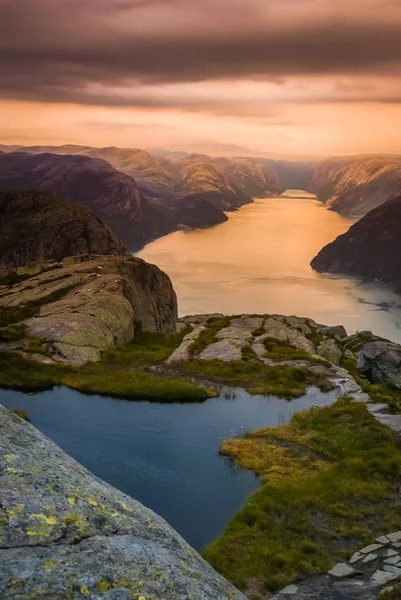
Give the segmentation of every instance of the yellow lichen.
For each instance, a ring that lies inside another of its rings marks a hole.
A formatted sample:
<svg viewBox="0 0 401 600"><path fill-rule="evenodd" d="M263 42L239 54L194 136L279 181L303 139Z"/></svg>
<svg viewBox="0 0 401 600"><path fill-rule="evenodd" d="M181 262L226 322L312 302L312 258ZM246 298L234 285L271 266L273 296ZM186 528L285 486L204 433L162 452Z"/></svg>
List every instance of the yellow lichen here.
<svg viewBox="0 0 401 600"><path fill-rule="evenodd" d="M68 499L68 503L73 506L74 504L75 506L76 500L76 499L72 497L71 497L69 498Z"/></svg>
<svg viewBox="0 0 401 600"><path fill-rule="evenodd" d="M90 505L94 506L98 506L98 504L94 499L90 498L88 498L87 501Z"/></svg>
<svg viewBox="0 0 401 600"><path fill-rule="evenodd" d="M133 512L133 509L127 506L126 504L122 503L122 507L129 512Z"/></svg>
<svg viewBox="0 0 401 600"><path fill-rule="evenodd" d="M85 596L89 596L90 594L89 590L87 586L84 586L80 588L80 592Z"/></svg>
<svg viewBox="0 0 401 600"><path fill-rule="evenodd" d="M14 517L18 516L22 514L24 510L24 505L22 504L20 504L13 508L7 509L7 515L10 517Z"/></svg>
<svg viewBox="0 0 401 600"><path fill-rule="evenodd" d="M99 593L103 593L108 591L111 587L110 583L108 581L104 580L104 581L99 582L97 586L98 588Z"/></svg>
<svg viewBox="0 0 401 600"><path fill-rule="evenodd" d="M46 517L46 515L42 514L32 514L28 517L32 520L36 519L41 520L42 520L48 525L54 525L57 523L57 519L54 517Z"/></svg>
<svg viewBox="0 0 401 600"><path fill-rule="evenodd" d="M6 454L5 456L4 454L4 458L6 462L9 462L13 460L14 456L10 454Z"/></svg>
<svg viewBox="0 0 401 600"><path fill-rule="evenodd" d="M8 466L7 471L11 473L16 473L18 472L15 468L9 467Z"/></svg>
<svg viewBox="0 0 401 600"><path fill-rule="evenodd" d="M139 595L138 600L145 600L147 599L143 596L140 596Z"/></svg>
<svg viewBox="0 0 401 600"><path fill-rule="evenodd" d="M49 559L43 564L41 568L45 570L50 571L58 564L55 560Z"/></svg>

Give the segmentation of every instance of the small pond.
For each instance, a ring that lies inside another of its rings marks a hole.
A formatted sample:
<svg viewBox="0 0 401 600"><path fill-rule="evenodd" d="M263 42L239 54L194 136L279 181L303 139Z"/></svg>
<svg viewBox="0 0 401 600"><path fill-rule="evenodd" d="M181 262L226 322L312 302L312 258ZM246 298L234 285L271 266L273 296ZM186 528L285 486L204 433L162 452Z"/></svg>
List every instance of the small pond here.
<svg viewBox="0 0 401 600"><path fill-rule="evenodd" d="M275 397L253 396L242 390L224 390L221 396L202 403L171 404L143 401L127 401L93 395L84 395L64 387L32 395L0 389L0 404L10 408L21 408L26 410L35 426L96 475L140 501L161 515L195 548L201 549L222 533L229 520L258 486L258 478L251 472L237 467L228 459L217 454L220 441L249 430L287 423L293 414L315 405L331 404L336 399L336 391L325 394L311 387L306 395L290 402Z"/></svg>

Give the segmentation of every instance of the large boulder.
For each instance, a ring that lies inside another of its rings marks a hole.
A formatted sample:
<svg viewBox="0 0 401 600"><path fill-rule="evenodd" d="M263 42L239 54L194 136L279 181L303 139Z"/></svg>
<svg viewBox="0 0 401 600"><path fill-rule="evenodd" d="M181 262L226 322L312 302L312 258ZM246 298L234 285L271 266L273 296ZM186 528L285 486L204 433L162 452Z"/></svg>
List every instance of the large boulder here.
<svg viewBox="0 0 401 600"><path fill-rule="evenodd" d="M244 596L218 574L160 517L133 499L94 476L28 423L0 406L0 597L15 600L39 598L45 600L182 600L246 600Z"/></svg>
<svg viewBox="0 0 401 600"><path fill-rule="evenodd" d="M24 321L32 337L42 339L56 359L78 365L86 362L99 360L101 352L118 347L132 340L135 326L144 330L167 333L175 330L177 315L177 300L169 277L155 266L137 258L128 255L111 257L103 256L85 260L73 258L64 261L50 270L49 265L43 265L43 270L0 294L0 310L40 303L40 311Z"/></svg>
<svg viewBox="0 0 401 600"><path fill-rule="evenodd" d="M401 390L401 345L386 341L375 341L364 345L358 355L357 367L360 373L366 376L371 382L384 384Z"/></svg>
<svg viewBox="0 0 401 600"><path fill-rule="evenodd" d="M335 365L339 365L342 355L342 350L338 347L333 339L324 339L319 345L316 350L316 353L323 358Z"/></svg>

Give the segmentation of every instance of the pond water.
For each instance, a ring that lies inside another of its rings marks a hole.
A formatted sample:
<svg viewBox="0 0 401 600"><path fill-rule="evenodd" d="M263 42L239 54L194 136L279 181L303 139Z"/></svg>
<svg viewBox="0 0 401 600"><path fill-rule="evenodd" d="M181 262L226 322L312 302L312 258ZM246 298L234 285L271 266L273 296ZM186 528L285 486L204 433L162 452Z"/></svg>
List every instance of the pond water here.
<svg viewBox="0 0 401 600"><path fill-rule="evenodd" d="M287 423L293 414L314 405L325 405L334 401L337 393L324 394L312 387L306 395L290 402L275 397L253 396L242 390L225 390L220 397L201 403L171 404L143 401L126 401L93 395L86 395L64 387L32 395L0 389L0 404L10 408L21 408L26 410L35 426L96 475L140 501L166 519L194 548L201 549L222 533L229 520L259 485L258 479L252 472L237 467L228 459L217 454L220 441L250 430Z"/></svg>
<svg viewBox="0 0 401 600"><path fill-rule="evenodd" d="M322 247L347 230L354 222L326 209L315 197L301 191L291 190L281 197L259 199L236 212L228 213L229 220L210 229L189 231L178 231L145 246L138 256L157 265L170 275L178 297L180 314L221 312L227 314L250 313L275 313L307 316L327 325L343 324L350 333L367 329L393 341L401 342L401 298L392 292L391 287L377 283L362 283L354 278L318 274L308 264Z"/></svg>

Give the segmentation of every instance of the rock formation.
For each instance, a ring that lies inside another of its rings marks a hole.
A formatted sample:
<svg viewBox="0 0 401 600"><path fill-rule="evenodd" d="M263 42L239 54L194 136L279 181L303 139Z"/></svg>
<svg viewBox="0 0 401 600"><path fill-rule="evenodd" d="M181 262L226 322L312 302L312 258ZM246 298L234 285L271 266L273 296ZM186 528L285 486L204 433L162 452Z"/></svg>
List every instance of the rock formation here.
<svg viewBox="0 0 401 600"><path fill-rule="evenodd" d="M33 268L29 271L25 280L10 287L4 286L0 292L0 310L7 315L12 309L21 308L13 323L23 323L28 329L30 336L40 339L53 359L76 364L99 360L101 351L112 349L131 341L134 335L134 325L139 326L146 331L170 332L175 330L177 315L177 300L169 277L155 266L132 256L100 257L83 259L75 258L66 259L60 264L44 263ZM23 349L25 340L18 343Z"/></svg>
<svg viewBox="0 0 401 600"><path fill-rule="evenodd" d="M161 518L138 502L95 477L29 424L0 406L0 597L12 600L39 598L47 600L188 600L245 600L244 596L218 574Z"/></svg>
<svg viewBox="0 0 401 600"><path fill-rule="evenodd" d="M401 235L401 196L383 203L353 225L347 232L323 248L311 262L311 266L320 272L342 273L359 276L365 279L381 281L394 284L399 288L401 284L401 257L399 251Z"/></svg>
<svg viewBox="0 0 401 600"><path fill-rule="evenodd" d="M67 256L94 254L125 254L125 249L120 241L95 215L90 209L82 205L64 202L51 193L32 192L0 192L0 210L2 217L0 224L0 271L48 260L60 260Z"/></svg>
<svg viewBox="0 0 401 600"><path fill-rule="evenodd" d="M384 202L389 198L401 194L401 156L384 155L386 156L355 156L331 159L317 164L313 174L309 189L313 193L332 210L351 217L361 217Z"/></svg>
<svg viewBox="0 0 401 600"><path fill-rule="evenodd" d="M93 210L111 230L119 235L127 247L131 249L152 239L173 230L175 226L174 216L170 218L163 212L162 217L158 209L142 198L134 180L130 177L116 170L105 161L84 156L61 156L49 154L41 154L33 155L20 152L4 154L0 152L0 189L6 191L32 190L37 191L50 191L60 196L64 201L84 204Z"/></svg>

